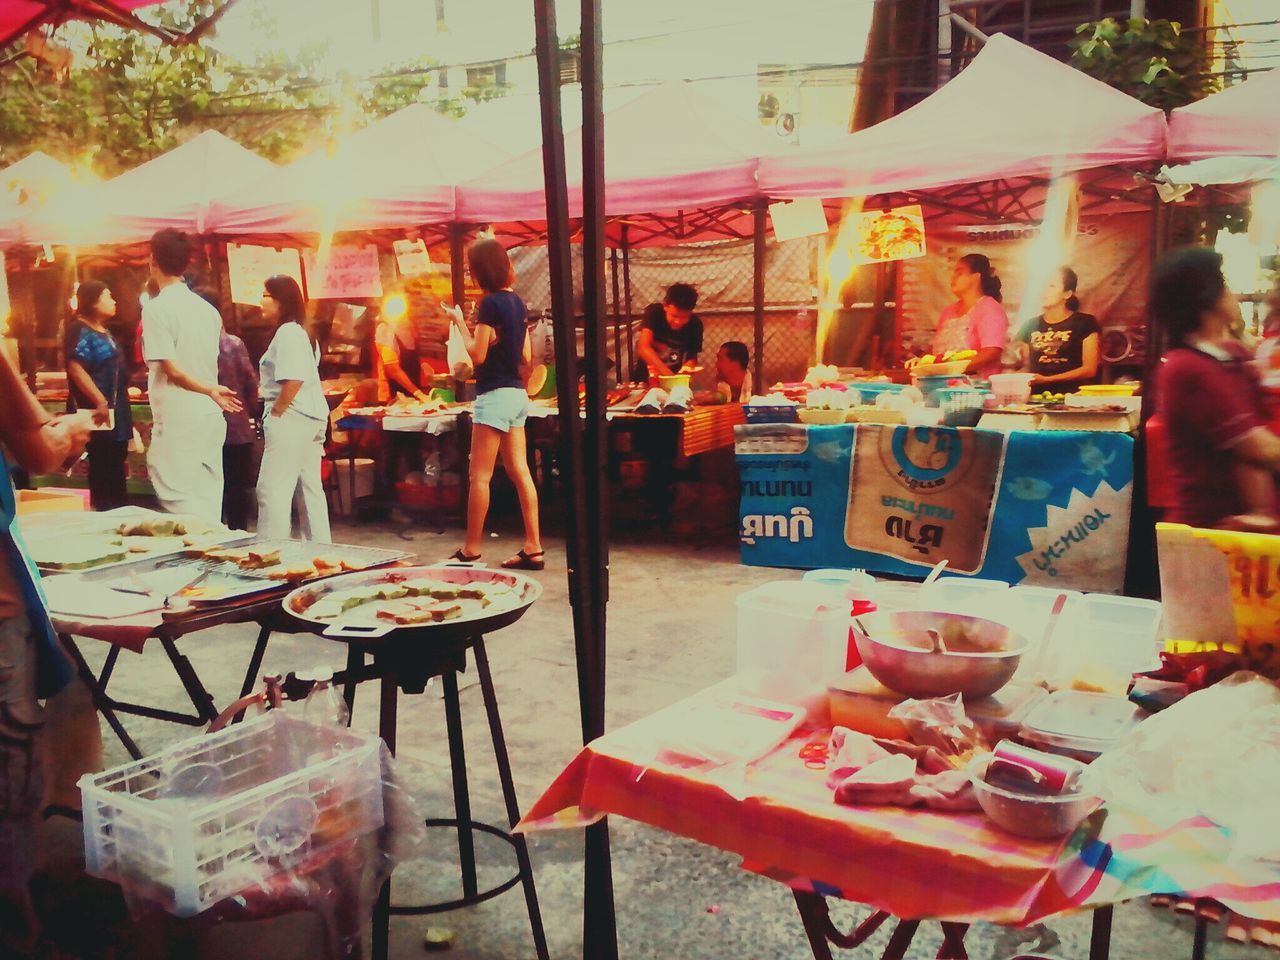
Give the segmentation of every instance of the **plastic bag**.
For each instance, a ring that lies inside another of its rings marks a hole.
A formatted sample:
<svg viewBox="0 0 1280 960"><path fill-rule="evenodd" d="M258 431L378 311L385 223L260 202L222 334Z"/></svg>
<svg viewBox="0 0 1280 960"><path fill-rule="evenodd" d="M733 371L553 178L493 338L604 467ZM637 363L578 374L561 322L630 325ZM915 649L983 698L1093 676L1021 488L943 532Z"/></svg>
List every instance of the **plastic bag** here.
<svg viewBox="0 0 1280 960"><path fill-rule="evenodd" d="M1130 810L1164 828L1200 814L1230 831L1232 858L1280 860L1280 832L1275 798L1280 795L1280 766L1275 759L1280 753L1280 686L1256 674L1241 671L1213 686L1200 690L1143 722L1119 744L1092 763L1083 776L1083 787L1099 796L1111 807Z"/></svg>
<svg viewBox="0 0 1280 960"><path fill-rule="evenodd" d="M448 366L453 376L460 380L470 379L473 373L472 359L466 348L461 332L456 325L451 323L446 348Z"/></svg>
<svg viewBox="0 0 1280 960"><path fill-rule="evenodd" d="M898 720L904 724L912 741L920 746L934 747L955 760L958 767L976 752L988 749L985 739L974 722L965 712L962 695L956 694L949 697L924 700L908 699L892 708L888 714L889 718Z"/></svg>

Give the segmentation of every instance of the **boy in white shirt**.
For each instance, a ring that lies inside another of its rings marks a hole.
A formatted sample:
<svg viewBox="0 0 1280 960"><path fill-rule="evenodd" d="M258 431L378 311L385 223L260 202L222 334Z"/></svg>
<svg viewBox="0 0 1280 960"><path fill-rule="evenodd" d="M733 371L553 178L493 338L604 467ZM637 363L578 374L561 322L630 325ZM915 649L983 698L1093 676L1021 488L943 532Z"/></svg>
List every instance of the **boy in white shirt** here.
<svg viewBox="0 0 1280 960"><path fill-rule="evenodd" d="M243 408L233 391L218 383L218 355L222 322L217 310L187 287L182 278L191 258L191 245L186 233L167 228L152 236L150 271L159 293L144 305L142 319L143 354L149 368L149 397L154 423L147 459L149 476L162 509L216 523L221 521L223 483L222 452L226 429L223 412L236 412Z"/></svg>

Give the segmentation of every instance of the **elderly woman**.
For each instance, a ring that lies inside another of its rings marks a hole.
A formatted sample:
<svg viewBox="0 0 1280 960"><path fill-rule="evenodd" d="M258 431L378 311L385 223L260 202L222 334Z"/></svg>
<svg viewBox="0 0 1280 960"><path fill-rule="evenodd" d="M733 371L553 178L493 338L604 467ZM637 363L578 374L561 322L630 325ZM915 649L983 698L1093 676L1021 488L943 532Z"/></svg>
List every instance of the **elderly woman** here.
<svg viewBox="0 0 1280 960"><path fill-rule="evenodd" d="M1280 438L1268 428L1259 384L1231 330L1239 320L1239 306L1222 273L1222 256L1209 248L1189 248L1168 253L1155 267L1149 307L1160 328L1166 350L1158 376L1157 409L1167 436L1167 468L1173 505L1165 519L1204 528L1270 529L1275 526L1275 472L1280 470Z"/></svg>

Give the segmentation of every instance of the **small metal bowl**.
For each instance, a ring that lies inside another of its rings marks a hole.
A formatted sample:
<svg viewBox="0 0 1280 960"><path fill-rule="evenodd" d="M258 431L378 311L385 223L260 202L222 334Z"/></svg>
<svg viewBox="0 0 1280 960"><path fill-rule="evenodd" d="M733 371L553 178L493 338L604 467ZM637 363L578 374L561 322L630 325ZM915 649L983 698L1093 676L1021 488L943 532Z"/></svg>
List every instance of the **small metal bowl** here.
<svg viewBox="0 0 1280 960"><path fill-rule="evenodd" d="M1090 793L1078 791L1056 795L1045 795L1017 792L987 783L984 778L990 755L979 755L972 760L967 768L979 805L990 820L1006 831L1022 837L1037 839L1059 838L1072 833L1099 805L1099 799Z"/></svg>
<svg viewBox="0 0 1280 960"><path fill-rule="evenodd" d="M932 611L882 611L854 619L854 640L862 660L874 677L893 691L917 699L949 696L958 693L974 699L995 693L1011 679L1030 643L1006 626L983 618ZM934 651L933 635L941 636L948 649Z"/></svg>

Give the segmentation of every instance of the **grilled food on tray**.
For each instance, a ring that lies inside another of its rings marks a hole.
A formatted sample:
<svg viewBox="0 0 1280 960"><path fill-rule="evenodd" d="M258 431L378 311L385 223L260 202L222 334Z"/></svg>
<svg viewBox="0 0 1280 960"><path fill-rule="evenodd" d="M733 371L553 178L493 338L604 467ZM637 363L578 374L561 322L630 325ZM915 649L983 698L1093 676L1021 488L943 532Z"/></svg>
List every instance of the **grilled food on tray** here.
<svg viewBox="0 0 1280 960"><path fill-rule="evenodd" d="M428 623L461 617L470 608L486 609L493 604L514 601L517 595L511 582L496 581L461 584L440 580L417 578L406 580L391 579L321 594L297 612L322 620L343 618L354 611L359 611L359 619L390 619L401 625Z"/></svg>
<svg viewBox="0 0 1280 960"><path fill-rule="evenodd" d="M169 519L150 519L139 521L122 523L116 529L116 534L125 537L170 537L175 536L182 537L189 533L187 525L180 521Z"/></svg>

